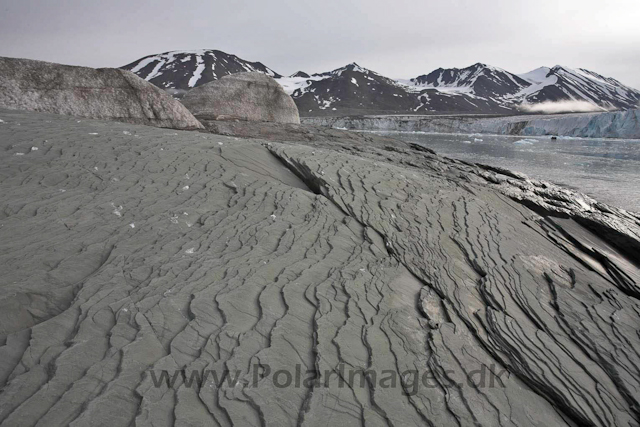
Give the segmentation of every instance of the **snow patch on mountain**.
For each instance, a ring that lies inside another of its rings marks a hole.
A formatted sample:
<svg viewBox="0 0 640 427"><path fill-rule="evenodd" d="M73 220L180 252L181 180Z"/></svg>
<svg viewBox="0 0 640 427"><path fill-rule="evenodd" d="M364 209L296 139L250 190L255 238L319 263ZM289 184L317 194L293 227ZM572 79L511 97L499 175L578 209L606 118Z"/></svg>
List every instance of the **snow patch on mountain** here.
<svg viewBox="0 0 640 427"><path fill-rule="evenodd" d="M196 59L197 67L193 75L189 81L188 85L191 89L195 86L202 76L202 72L204 71L205 67L205 65L203 59L201 55L196 55Z"/></svg>
<svg viewBox="0 0 640 427"><path fill-rule="evenodd" d="M307 77L281 77L276 80L283 88L287 94L292 95L298 90L300 94L306 93L309 86L315 81L323 80L328 77L320 76L311 76Z"/></svg>

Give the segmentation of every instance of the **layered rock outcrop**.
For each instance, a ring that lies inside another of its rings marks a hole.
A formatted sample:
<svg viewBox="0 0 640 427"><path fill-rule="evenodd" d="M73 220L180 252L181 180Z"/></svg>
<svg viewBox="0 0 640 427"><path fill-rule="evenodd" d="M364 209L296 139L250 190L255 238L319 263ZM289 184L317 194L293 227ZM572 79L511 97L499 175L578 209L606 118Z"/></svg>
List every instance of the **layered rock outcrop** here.
<svg viewBox="0 0 640 427"><path fill-rule="evenodd" d="M131 123L178 129L202 129L203 127L183 105L152 84L145 81L129 71L108 68L98 69L63 65L33 60L0 57L0 108L35 111L89 118L115 120Z"/></svg>
<svg viewBox="0 0 640 427"><path fill-rule="evenodd" d="M85 120L49 115L0 110L0 196L0 426L250 425L605 426L639 424L640 286L640 218L570 191L503 170L443 158L425 148L373 137L368 140L317 139L289 144Z"/></svg>
<svg viewBox="0 0 640 427"><path fill-rule="evenodd" d="M273 78L261 73L248 72L229 75L220 79L192 89L181 99L182 103L199 119L203 121L212 120L241 120L299 124L300 120L298 110L293 100Z"/></svg>

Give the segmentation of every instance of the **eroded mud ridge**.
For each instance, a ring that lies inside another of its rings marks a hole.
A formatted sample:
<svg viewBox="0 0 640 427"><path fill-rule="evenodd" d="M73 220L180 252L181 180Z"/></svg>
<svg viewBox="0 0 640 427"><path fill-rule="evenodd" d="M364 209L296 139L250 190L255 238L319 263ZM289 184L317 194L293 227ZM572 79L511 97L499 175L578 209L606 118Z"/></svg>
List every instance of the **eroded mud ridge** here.
<svg viewBox="0 0 640 427"><path fill-rule="evenodd" d="M442 158L423 148L372 140L278 143L39 114L0 110L0 238L0 426L239 425L347 425L638 426L640 290L640 218L563 189L504 171ZM186 384L181 372L239 372L236 382ZM274 381L275 371L295 373L296 366L320 378L308 387ZM361 370L377 373L361 383L340 383L340 374ZM152 372L181 373L175 382L154 382ZM429 380L417 388L412 371ZM398 380L396 385L379 381L382 376ZM495 382L489 385L478 372L487 373Z"/></svg>

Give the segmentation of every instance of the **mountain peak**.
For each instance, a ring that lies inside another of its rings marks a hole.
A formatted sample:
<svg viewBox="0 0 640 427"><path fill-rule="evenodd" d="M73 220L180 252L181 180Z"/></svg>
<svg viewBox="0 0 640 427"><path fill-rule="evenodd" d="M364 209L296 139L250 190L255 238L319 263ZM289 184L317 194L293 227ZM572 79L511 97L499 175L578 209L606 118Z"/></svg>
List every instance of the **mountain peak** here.
<svg viewBox="0 0 640 427"><path fill-rule="evenodd" d="M528 82L534 84L539 84L543 82L548 76L552 69L548 67L544 66L535 69L526 73L520 74L517 76Z"/></svg>
<svg viewBox="0 0 640 427"><path fill-rule="evenodd" d="M346 70L350 71L363 72L365 73L370 71L362 67L355 62L351 62L353 63L348 64L340 69L339 70L345 69Z"/></svg>
<svg viewBox="0 0 640 427"><path fill-rule="evenodd" d="M231 54L212 49L199 49L197 50L179 50L150 55L142 58L121 68L131 71L140 77L164 89L175 89L179 91L184 91L234 73L245 72L259 72L274 77L281 77L280 75L261 63L248 61Z"/></svg>
<svg viewBox="0 0 640 427"><path fill-rule="evenodd" d="M551 68L551 70L555 72L560 71L564 71L571 72L574 70L570 67L569 67L561 65L558 64Z"/></svg>
<svg viewBox="0 0 640 427"><path fill-rule="evenodd" d="M480 62L474 64L461 69L455 68L444 69L440 68L428 74L410 80L412 86L427 89L432 88L451 94L469 96L487 99L493 102L501 98L505 100L530 85L530 83L504 70Z"/></svg>
<svg viewBox="0 0 640 427"><path fill-rule="evenodd" d="M298 77L305 78L309 78L310 76L310 75L302 71L297 71L297 72L291 75L290 77L294 78Z"/></svg>

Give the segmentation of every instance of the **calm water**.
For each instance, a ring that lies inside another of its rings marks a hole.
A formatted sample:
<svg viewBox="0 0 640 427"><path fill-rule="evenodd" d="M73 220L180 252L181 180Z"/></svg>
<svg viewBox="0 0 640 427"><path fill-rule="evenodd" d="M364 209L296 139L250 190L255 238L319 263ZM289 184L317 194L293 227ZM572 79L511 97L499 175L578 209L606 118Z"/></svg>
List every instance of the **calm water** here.
<svg viewBox="0 0 640 427"><path fill-rule="evenodd" d="M576 189L600 201L629 210L640 212L640 140L586 139L561 137L555 141L547 137L520 137L485 135L396 133L379 133L409 141L416 142L433 149L439 154L458 159L477 162L506 168L524 173L531 177L545 180Z"/></svg>

